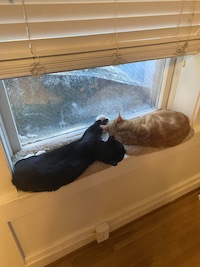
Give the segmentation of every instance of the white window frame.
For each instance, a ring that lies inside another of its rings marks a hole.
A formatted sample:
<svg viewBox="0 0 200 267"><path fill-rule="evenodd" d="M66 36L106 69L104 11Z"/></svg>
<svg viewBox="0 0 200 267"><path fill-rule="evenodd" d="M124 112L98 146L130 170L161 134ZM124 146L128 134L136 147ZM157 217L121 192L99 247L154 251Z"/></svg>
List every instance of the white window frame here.
<svg viewBox="0 0 200 267"><path fill-rule="evenodd" d="M5 89L4 82L0 79L0 109L1 117L0 124L1 130L0 134L1 140L9 162L12 169L12 162L11 158L16 152L20 151L22 147L18 136L18 132L9 102L6 90ZM176 58L166 59L163 77L161 85L160 94L157 106L157 108L167 108L170 91L170 87L172 80L175 67L176 63ZM75 134L80 137L85 129L82 130L75 133ZM148 110L150 111L145 111L140 113L139 115L142 115L152 111ZM64 138L69 137L69 134L65 134L61 137ZM137 115L130 117L128 119L133 119ZM57 138L56 137L52 137L51 141ZM74 133L71 133L71 138ZM30 145L26 145L27 148Z"/></svg>
<svg viewBox="0 0 200 267"><path fill-rule="evenodd" d="M14 118L11 109L6 91L5 92L3 82L1 79L0 84L0 109L1 119L0 121L1 135L0 135L3 146L6 152L6 154L10 162L10 159L14 153L15 153L21 149L21 145L19 140L16 126Z"/></svg>

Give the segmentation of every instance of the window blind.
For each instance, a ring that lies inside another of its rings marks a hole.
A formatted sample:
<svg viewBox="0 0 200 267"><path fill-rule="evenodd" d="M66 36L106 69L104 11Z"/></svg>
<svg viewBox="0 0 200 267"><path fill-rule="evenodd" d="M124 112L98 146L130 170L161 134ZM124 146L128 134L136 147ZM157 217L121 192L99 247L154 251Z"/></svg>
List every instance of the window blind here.
<svg viewBox="0 0 200 267"><path fill-rule="evenodd" d="M132 0L40 0L0 0L0 78L29 75L34 68L40 72L53 72L85 68L154 59L180 56L186 54L198 53L200 46L200 0L166 0L140 0L138 1Z"/></svg>

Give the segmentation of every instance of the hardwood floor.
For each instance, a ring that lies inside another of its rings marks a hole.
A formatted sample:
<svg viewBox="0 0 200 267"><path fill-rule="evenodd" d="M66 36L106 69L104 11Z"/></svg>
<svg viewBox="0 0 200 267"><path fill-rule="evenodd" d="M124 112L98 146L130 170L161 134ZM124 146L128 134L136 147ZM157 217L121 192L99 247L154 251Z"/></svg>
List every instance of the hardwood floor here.
<svg viewBox="0 0 200 267"><path fill-rule="evenodd" d="M130 267L128 266L137 267L200 267L200 201L197 196L200 192L200 189L194 191L179 199L133 222L110 234L110 239L101 243L94 242L47 266L50 267Z"/></svg>

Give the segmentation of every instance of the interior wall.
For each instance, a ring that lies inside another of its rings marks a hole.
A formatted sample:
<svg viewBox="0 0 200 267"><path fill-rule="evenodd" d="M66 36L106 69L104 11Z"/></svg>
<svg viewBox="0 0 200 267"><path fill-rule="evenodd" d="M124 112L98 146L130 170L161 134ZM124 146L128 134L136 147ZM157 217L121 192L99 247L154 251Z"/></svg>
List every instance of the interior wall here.
<svg viewBox="0 0 200 267"><path fill-rule="evenodd" d="M200 53L196 55L187 56L181 63L180 61L180 69L181 67L180 75L178 78L178 84L173 104L173 108L174 110L183 111L190 119L194 119L195 120L197 114L195 113L195 109L199 109L200 102L199 101L198 96L199 98L200 88L200 77L199 73L200 67ZM195 108L190 108L193 107ZM195 116L194 118L192 117Z"/></svg>

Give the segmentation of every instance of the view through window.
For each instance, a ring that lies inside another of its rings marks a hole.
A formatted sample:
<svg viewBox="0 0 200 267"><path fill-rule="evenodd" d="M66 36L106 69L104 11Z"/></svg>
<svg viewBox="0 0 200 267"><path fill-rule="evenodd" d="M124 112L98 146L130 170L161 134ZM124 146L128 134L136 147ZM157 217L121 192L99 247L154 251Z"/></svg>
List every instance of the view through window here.
<svg viewBox="0 0 200 267"><path fill-rule="evenodd" d="M4 80L4 85L6 89L19 134L20 140L23 145L47 138L81 129L93 123L98 115L102 114L111 119L117 118L119 111L123 117L132 116L136 113L152 108L156 107L161 85L164 68L165 60L155 60L151 61L147 61L114 66L103 67L42 75L40 78L26 77L8 79Z"/></svg>

